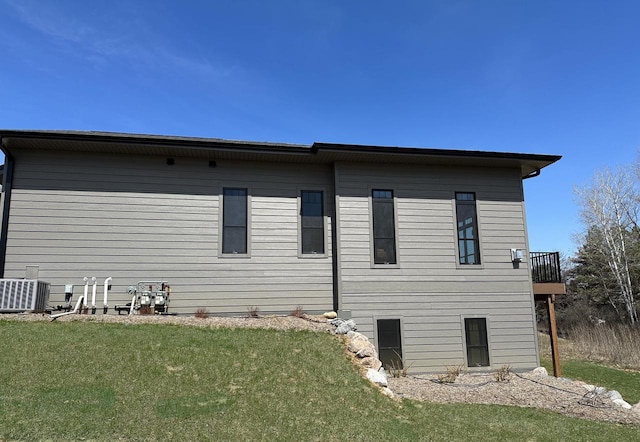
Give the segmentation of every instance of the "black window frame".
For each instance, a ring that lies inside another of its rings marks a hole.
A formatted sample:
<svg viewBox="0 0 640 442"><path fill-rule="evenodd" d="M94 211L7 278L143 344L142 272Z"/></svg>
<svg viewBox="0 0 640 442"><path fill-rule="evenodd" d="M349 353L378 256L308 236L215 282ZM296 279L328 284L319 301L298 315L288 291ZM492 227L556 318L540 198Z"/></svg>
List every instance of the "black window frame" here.
<svg viewBox="0 0 640 442"><path fill-rule="evenodd" d="M469 367L490 367L490 356L488 340L488 335L487 318L483 317L468 317L464 319L467 365Z"/></svg>
<svg viewBox="0 0 640 442"><path fill-rule="evenodd" d="M221 253L224 255L248 255L248 188L224 187L222 194L222 240ZM242 232L242 247L237 247L237 244L231 242L232 234ZM244 213L236 214L228 213L236 207L244 207ZM244 200L240 204L234 204L234 200L239 197Z"/></svg>
<svg viewBox="0 0 640 442"><path fill-rule="evenodd" d="M393 190L385 189L372 189L371 193L372 203L372 229L373 251L373 261L375 265L393 265L397 264L397 250L395 212L395 202ZM380 214L386 211L390 215L383 219Z"/></svg>
<svg viewBox="0 0 640 442"><path fill-rule="evenodd" d="M401 320L397 318L378 318L376 321L376 340L378 348L378 358L387 369L392 368L404 368L404 362L402 344L402 331ZM395 341L390 345L389 340ZM395 336L389 336L395 334Z"/></svg>
<svg viewBox="0 0 640 442"><path fill-rule="evenodd" d="M303 255L324 255L326 252L326 243L324 209L324 191L320 190L300 190L300 253ZM316 197L316 201L309 201L308 197L312 196ZM312 247L315 243L316 247ZM321 247L317 247L318 243Z"/></svg>
<svg viewBox="0 0 640 442"><path fill-rule="evenodd" d="M458 252L458 264L463 265L481 265L481 257L479 227L478 222L476 196L475 192L455 192L456 218L456 232ZM473 251L469 252L469 246L473 247ZM471 211L470 217L466 212ZM471 236L469 236L469 229L471 229Z"/></svg>

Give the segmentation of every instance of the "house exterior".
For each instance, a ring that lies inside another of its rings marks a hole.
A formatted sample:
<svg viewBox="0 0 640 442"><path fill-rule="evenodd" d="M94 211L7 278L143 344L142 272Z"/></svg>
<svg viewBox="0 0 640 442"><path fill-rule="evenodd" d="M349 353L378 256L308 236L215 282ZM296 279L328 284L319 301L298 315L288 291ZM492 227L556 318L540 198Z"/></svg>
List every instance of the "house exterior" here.
<svg viewBox="0 0 640 442"><path fill-rule="evenodd" d="M5 154L0 271L3 278L23 278L26 266L39 265L39 278L51 284L50 304L63 303L65 284L75 284L75 297L81 293L84 277L113 278L109 304L128 302L127 288L139 281L167 281L172 287L170 311L190 315L201 307L216 315L245 315L249 307L258 307L261 314L287 314L300 305L308 314L337 310L341 318L353 318L362 332L375 342L384 363L390 364L401 355L414 372L443 371L446 365L463 364L483 370L508 364L517 369L529 369L539 364L531 271L527 259L513 261L511 249L528 251L522 180L539 174L543 168L559 160L560 156L316 143L304 145L110 133L0 130L1 146Z"/></svg>

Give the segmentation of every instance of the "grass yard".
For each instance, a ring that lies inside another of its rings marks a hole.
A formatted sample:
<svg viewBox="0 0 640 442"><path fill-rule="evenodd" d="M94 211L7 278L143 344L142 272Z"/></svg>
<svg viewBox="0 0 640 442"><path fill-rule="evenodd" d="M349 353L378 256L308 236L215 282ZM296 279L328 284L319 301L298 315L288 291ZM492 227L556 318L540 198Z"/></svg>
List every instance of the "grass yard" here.
<svg viewBox="0 0 640 442"><path fill-rule="evenodd" d="M0 440L305 440L331 441L442 440L523 440L536 441L569 440L638 440L639 429L635 427L586 421L541 411L514 407L478 405L440 405L388 399L361 377L350 363L339 341L328 334L247 329L209 329L163 325L134 325L81 322L16 322L0 320Z"/></svg>

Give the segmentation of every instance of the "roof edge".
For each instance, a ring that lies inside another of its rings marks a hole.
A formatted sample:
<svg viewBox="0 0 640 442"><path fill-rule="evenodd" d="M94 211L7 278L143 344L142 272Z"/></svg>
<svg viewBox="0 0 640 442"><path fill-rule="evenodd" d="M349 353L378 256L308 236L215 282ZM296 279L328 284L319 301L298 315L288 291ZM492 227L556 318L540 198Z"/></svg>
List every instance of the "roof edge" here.
<svg viewBox="0 0 640 442"><path fill-rule="evenodd" d="M248 148L254 149L262 147L268 147L270 151L280 148L289 151L310 151L312 146L308 145L289 143L248 141L215 138L193 137L166 135L157 135L100 131L75 131L53 130L10 130L0 129L0 137L4 138L43 139L78 141L107 142L117 142L131 144L148 144L170 146L201 147L232 147L237 149Z"/></svg>
<svg viewBox="0 0 640 442"><path fill-rule="evenodd" d="M402 147L316 142L310 145L269 142L243 141L213 138L173 136L94 131L38 130L0 130L0 140L13 138L22 139L58 140L76 142L120 143L134 145L146 145L184 149L207 150L226 150L230 151L299 156L311 155L315 156L322 153L337 154L363 154L373 159L379 156L389 155L399 159L412 156L427 158L439 158L444 161L457 158L471 160L497 160L501 162L517 162L522 168L523 177L530 175L533 171L542 169L560 160L563 156L555 155L469 150L410 147ZM2 150L9 155L9 150L3 143Z"/></svg>
<svg viewBox="0 0 640 442"><path fill-rule="evenodd" d="M454 157L470 157L485 158L506 159L547 161L551 164L561 159L562 155L538 154L520 153L489 151L450 149L407 147L381 146L348 144L316 142L312 146L312 150L319 151L348 152L370 153L391 154L398 153L429 156Z"/></svg>

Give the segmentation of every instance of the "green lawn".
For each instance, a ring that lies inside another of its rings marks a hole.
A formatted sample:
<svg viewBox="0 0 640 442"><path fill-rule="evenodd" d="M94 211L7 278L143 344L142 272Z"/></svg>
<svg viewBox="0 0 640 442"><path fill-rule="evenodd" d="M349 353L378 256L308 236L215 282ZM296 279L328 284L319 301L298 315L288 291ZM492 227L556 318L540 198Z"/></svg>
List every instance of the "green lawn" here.
<svg viewBox="0 0 640 442"><path fill-rule="evenodd" d="M623 370L607 367L601 364L592 362L573 359L561 359L562 376L576 380L580 380L592 384L605 387L610 390L617 390L623 397L628 402L632 405L640 401L640 372ZM550 358L541 358L542 365L552 374L552 363Z"/></svg>
<svg viewBox="0 0 640 442"><path fill-rule="evenodd" d="M263 440L374 441L397 440L524 440L533 441L578 440L637 440L639 427L592 422L531 409L501 406L473 405L440 405L388 399L361 377L348 360L339 341L328 334L241 329L209 329L160 325L134 325L81 322L14 322L0 320L0 440Z"/></svg>

